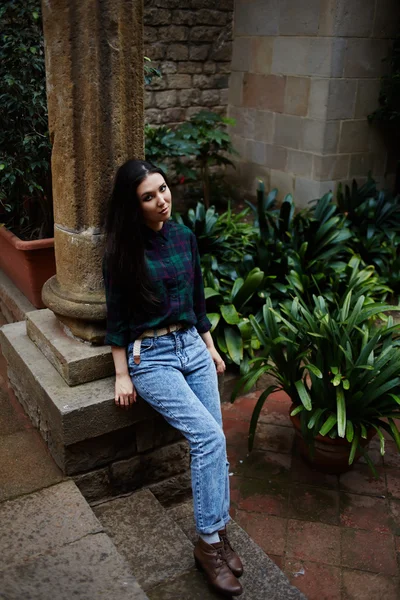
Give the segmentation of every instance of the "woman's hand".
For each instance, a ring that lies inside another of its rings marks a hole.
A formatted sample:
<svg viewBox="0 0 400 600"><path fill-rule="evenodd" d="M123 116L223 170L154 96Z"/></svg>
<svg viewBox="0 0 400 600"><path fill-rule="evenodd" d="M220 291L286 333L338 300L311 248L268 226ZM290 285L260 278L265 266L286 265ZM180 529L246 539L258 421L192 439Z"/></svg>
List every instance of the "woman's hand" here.
<svg viewBox="0 0 400 600"><path fill-rule="evenodd" d="M115 404L121 407L128 408L136 402L137 396L136 392L129 374L122 375L117 375L115 382Z"/></svg>
<svg viewBox="0 0 400 600"><path fill-rule="evenodd" d="M208 349L214 362L216 366L217 374L221 374L225 372L226 366L223 360L220 355L217 351L214 346L212 347L208 347Z"/></svg>

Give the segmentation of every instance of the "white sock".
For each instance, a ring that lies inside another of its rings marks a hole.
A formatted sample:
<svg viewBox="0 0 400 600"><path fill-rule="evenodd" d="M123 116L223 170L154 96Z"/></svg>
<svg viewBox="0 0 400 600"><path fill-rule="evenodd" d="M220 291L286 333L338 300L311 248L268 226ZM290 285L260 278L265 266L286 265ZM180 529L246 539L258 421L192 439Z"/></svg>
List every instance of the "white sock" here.
<svg viewBox="0 0 400 600"><path fill-rule="evenodd" d="M207 534L199 533L199 536L208 544L212 544L220 542L220 540L218 532L215 532L211 534Z"/></svg>

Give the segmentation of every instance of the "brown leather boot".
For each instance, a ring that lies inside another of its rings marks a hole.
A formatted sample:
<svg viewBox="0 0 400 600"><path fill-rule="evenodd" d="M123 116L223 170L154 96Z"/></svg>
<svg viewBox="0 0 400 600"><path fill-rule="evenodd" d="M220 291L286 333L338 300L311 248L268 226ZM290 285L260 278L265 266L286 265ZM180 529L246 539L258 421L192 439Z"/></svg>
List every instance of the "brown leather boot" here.
<svg viewBox="0 0 400 600"><path fill-rule="evenodd" d="M201 538L199 538L194 549L194 558L197 567L204 572L209 584L220 593L229 596L238 596L242 594L243 588L228 566L224 557L224 549L223 542L219 542L214 544L208 544Z"/></svg>
<svg viewBox="0 0 400 600"><path fill-rule="evenodd" d="M225 559L230 569L234 575L238 578L243 574L243 566L240 558L231 545L227 535L226 527L219 531L219 537L223 544L224 550Z"/></svg>

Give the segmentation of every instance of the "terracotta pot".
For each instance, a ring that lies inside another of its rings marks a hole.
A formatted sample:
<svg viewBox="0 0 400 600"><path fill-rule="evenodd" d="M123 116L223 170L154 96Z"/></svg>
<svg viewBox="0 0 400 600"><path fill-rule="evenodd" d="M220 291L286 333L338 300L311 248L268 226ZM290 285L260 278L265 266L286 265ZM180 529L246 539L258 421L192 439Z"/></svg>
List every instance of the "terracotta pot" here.
<svg viewBox="0 0 400 600"><path fill-rule="evenodd" d="M300 417L297 415L293 416L289 415L295 430L296 441L297 447L302 457L309 463L317 469L326 473L339 474L348 471L353 467L348 462L351 445L346 439L340 438L332 439L328 436L317 435L315 439L314 454L311 450L310 447L304 439L301 432ZM361 439L360 442L363 447L367 446L376 433L376 429L370 429L367 433L367 439ZM353 464L360 458L361 453L357 452L354 459ZM290 409L290 414L295 407L293 404Z"/></svg>
<svg viewBox="0 0 400 600"><path fill-rule="evenodd" d="M36 308L45 308L41 298L41 290L46 280L53 276L56 272L54 248L54 238L50 238L31 241L23 241L4 227L0 227L0 267L19 289Z"/></svg>

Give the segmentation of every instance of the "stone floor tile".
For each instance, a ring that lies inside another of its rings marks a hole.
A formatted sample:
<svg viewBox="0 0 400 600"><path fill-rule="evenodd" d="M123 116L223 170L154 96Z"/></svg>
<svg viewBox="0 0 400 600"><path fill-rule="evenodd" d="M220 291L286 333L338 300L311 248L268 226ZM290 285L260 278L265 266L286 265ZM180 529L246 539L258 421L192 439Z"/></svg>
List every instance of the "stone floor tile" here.
<svg viewBox="0 0 400 600"><path fill-rule="evenodd" d="M385 446L385 454L383 458L384 466L388 467L400 468L400 454L394 441L386 441Z"/></svg>
<svg viewBox="0 0 400 600"><path fill-rule="evenodd" d="M119 551L131 567L140 585L146 590L159 584L166 579L173 577L193 566L193 547L183 531L181 525L186 519L182 519L179 525L172 519L155 498L148 490L142 490L129 496L114 499L94 507L94 512ZM193 525L193 519L189 516L188 521Z"/></svg>
<svg viewBox="0 0 400 600"><path fill-rule="evenodd" d="M395 548L394 536L390 534L378 533L371 531L344 528L341 533L342 559L342 566L353 569L357 569L392 576L396 576L398 572Z"/></svg>
<svg viewBox="0 0 400 600"><path fill-rule="evenodd" d="M343 591L342 600L364 600L371 599L398 600L400 596L400 592L398 579L382 575L374 574L360 571L343 569L342 577L343 585Z"/></svg>
<svg viewBox="0 0 400 600"><path fill-rule="evenodd" d="M290 582L306 595L307 600L341 600L341 569L335 566L312 562L286 559L284 571Z"/></svg>
<svg viewBox="0 0 400 600"><path fill-rule="evenodd" d="M247 421L248 424L251 419L253 410L257 402L259 396L261 392L254 392L243 396L239 397L232 403L228 402L224 402L221 406L222 411L223 419L238 419L242 420Z"/></svg>
<svg viewBox="0 0 400 600"><path fill-rule="evenodd" d="M268 554L269 558L283 571L284 570L284 566L285 560L283 556L274 555L272 554Z"/></svg>
<svg viewBox="0 0 400 600"><path fill-rule="evenodd" d="M387 499L377 497L354 494L350 494L342 492L340 496L340 522L342 526L352 528L369 530L379 533L387 533L391 532L391 518Z"/></svg>
<svg viewBox="0 0 400 600"><path fill-rule="evenodd" d="M236 478L240 481L235 482L235 488L233 491L234 501L238 508L250 512L255 512L282 517L286 517L288 504L289 492L289 488L285 485L280 485L276 483L261 479L252 479L244 478Z"/></svg>
<svg viewBox="0 0 400 600"><path fill-rule="evenodd" d="M293 427L289 415L290 407L292 403L290 398L283 392L277 392L272 394L264 406L260 414L259 421L263 423L268 423L281 426Z"/></svg>
<svg viewBox="0 0 400 600"><path fill-rule="evenodd" d="M302 483L318 487L324 487L332 489L338 489L338 477L335 475L327 474L317 470L310 465L300 456L294 451L292 456L291 479L294 483Z"/></svg>
<svg viewBox="0 0 400 600"><path fill-rule="evenodd" d="M204 575L196 569L191 569L182 574L178 575L177 577L166 580L159 585L147 591L147 595L150 600L178 600L205 600L220 600L221 596L207 585Z"/></svg>
<svg viewBox="0 0 400 600"><path fill-rule="evenodd" d="M231 419L223 418L223 429L225 434L227 446L239 447L247 451L247 445L249 425L247 421L240 419Z"/></svg>
<svg viewBox="0 0 400 600"><path fill-rule="evenodd" d="M19 600L23 599L36 600L64 600L79 599L108 600L112 598L120 600L146 600L147 597L132 575L127 564L120 556L109 538L103 532L95 535L90 535L38 557L31 557L21 566L14 566L0 573L1 585L0 597L9 600Z"/></svg>
<svg viewBox="0 0 400 600"><path fill-rule="evenodd" d="M377 469L379 477L379 479L375 479L368 466L363 464L357 463L354 468L346 473L341 475L339 479L339 485L341 490L352 493L376 496L386 496L386 484L383 469Z"/></svg>
<svg viewBox="0 0 400 600"><path fill-rule="evenodd" d="M400 536L400 500L393 498L389 500L389 515L391 530L394 535Z"/></svg>
<svg viewBox="0 0 400 600"><path fill-rule="evenodd" d="M103 528L76 486L71 480L61 483L11 501L4 502L0 506L0 552L2 568L14 565L24 564L36 554L43 554L61 546L70 543L90 534L101 532Z"/></svg>
<svg viewBox="0 0 400 600"><path fill-rule="evenodd" d="M50 455L48 450L40 435L36 430L31 429L14 433L0 438L0 501L2 501L46 487L61 481L64 476Z"/></svg>
<svg viewBox="0 0 400 600"><path fill-rule="evenodd" d="M300 484L292 487L290 495L288 517L306 521L316 521L333 525L339 525L339 492L336 490L329 490Z"/></svg>
<svg viewBox="0 0 400 600"><path fill-rule="evenodd" d="M336 566L340 566L340 528L335 526L324 524L324 523L289 520L288 523L286 556L292 559L307 560Z"/></svg>
<svg viewBox="0 0 400 600"><path fill-rule="evenodd" d="M246 455L243 459L239 460L233 474L245 477L254 478L283 483L288 483L290 479L291 455L264 451L253 450L252 452ZM228 447L228 458L230 450Z"/></svg>
<svg viewBox="0 0 400 600"><path fill-rule="evenodd" d="M400 499L400 470L395 468L386 469L386 474L387 488L389 495L397 499Z"/></svg>
<svg viewBox="0 0 400 600"><path fill-rule="evenodd" d="M295 433L293 428L283 427L282 426L259 422L258 424L254 442L254 448L281 453L291 453L292 450L294 437Z"/></svg>
<svg viewBox="0 0 400 600"><path fill-rule="evenodd" d="M235 520L267 554L282 556L284 554L286 538L286 527L287 523L286 519L269 515L262 515L255 513L251 513L240 510L237 510Z"/></svg>

